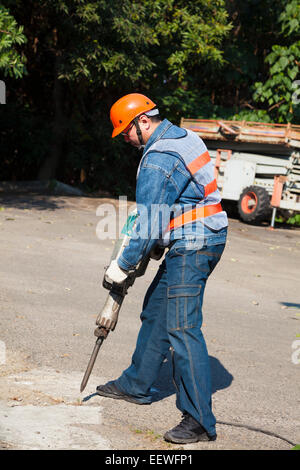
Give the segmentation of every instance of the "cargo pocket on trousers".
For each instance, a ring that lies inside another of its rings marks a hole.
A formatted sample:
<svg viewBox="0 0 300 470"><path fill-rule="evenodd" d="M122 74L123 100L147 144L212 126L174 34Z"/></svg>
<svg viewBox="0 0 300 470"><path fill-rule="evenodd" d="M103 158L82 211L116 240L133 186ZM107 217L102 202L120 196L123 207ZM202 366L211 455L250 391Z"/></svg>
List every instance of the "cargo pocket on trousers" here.
<svg viewBox="0 0 300 470"><path fill-rule="evenodd" d="M178 329L191 328L196 326L198 321L199 313L200 300L201 286L197 285L180 285L176 286L170 286L168 289L168 302L167 325L168 329Z"/></svg>

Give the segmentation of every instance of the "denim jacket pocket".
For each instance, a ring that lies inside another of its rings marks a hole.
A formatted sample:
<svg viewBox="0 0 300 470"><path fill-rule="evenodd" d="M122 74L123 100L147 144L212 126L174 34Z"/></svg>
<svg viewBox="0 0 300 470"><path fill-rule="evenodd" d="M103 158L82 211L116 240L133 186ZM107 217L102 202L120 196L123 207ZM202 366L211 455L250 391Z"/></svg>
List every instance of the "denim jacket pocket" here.
<svg viewBox="0 0 300 470"><path fill-rule="evenodd" d="M176 285L168 287L168 303L167 322L168 330L191 328L196 326L198 322L199 309L200 303L201 285L189 285Z"/></svg>

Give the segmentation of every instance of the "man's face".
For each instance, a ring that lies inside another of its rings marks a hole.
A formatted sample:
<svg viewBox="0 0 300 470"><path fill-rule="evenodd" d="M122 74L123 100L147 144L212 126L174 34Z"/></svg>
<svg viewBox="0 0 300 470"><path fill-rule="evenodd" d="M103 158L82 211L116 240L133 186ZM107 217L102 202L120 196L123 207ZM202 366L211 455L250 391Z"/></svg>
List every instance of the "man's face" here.
<svg viewBox="0 0 300 470"><path fill-rule="evenodd" d="M130 123L130 124L122 133L123 136L126 143L130 143L132 145L136 147L140 147L140 143L137 135L135 123Z"/></svg>

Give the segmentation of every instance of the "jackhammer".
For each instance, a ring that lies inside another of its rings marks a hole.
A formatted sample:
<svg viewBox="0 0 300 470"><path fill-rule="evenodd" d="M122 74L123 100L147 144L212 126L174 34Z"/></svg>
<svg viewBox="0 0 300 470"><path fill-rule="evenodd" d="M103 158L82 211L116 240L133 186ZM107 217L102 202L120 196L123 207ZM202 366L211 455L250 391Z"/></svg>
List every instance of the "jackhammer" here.
<svg viewBox="0 0 300 470"><path fill-rule="evenodd" d="M105 274L103 279L102 286L109 291L106 301L102 310L97 317L96 322L97 327L94 332L97 339L90 359L80 387L80 392L84 391L95 363L98 353L103 342L107 337L109 332L114 330L117 324L119 312L124 299L127 294L128 290L134 283L136 278L143 276L147 268L150 258L156 259L160 259L163 253L163 249L156 248L148 255L140 261L135 270L131 271L128 276L122 284L118 284L110 281ZM110 261L117 260L122 253L124 249L129 243L133 230L136 224L137 212L135 208L129 215L121 233L121 236L115 245Z"/></svg>

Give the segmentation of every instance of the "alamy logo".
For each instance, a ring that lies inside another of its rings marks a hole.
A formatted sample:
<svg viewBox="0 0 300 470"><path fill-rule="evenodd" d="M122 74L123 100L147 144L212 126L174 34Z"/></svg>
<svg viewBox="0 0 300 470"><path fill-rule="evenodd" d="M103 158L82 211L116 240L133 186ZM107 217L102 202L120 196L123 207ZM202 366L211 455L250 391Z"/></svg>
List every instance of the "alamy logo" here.
<svg viewBox="0 0 300 470"><path fill-rule="evenodd" d="M300 102L300 97L299 99L300 91L300 80L297 80L292 83L292 88L295 89L296 87L296 91L293 93L292 98L292 102L294 105L298 105Z"/></svg>
<svg viewBox="0 0 300 470"><path fill-rule="evenodd" d="M291 357L293 364L297 365L300 364L300 340L296 340L292 342L292 347L295 351L293 352Z"/></svg>
<svg viewBox="0 0 300 470"><path fill-rule="evenodd" d="M2 341L0 341L0 365L2 365L6 363L6 346L4 342Z"/></svg>
<svg viewBox="0 0 300 470"><path fill-rule="evenodd" d="M0 80L0 104L6 104L6 86L4 81Z"/></svg>
<svg viewBox="0 0 300 470"><path fill-rule="evenodd" d="M138 204L136 220L136 227L130 233L130 237L135 240L139 239L148 240L169 239L170 233L170 223L175 217L176 223L176 233L178 238L183 233L185 224L192 222L192 212L195 207L192 205L186 205L184 209L179 205L170 206L166 204L151 204L150 207ZM96 235L101 240L110 239L114 240L126 232L126 227L131 225L131 221L127 219L129 215L128 210L127 196L120 196L118 209L112 204L107 203L99 205L96 211L96 215L102 217L98 223L96 229ZM197 229L197 238L203 239L204 225L200 223ZM142 220L142 225L138 222Z"/></svg>

